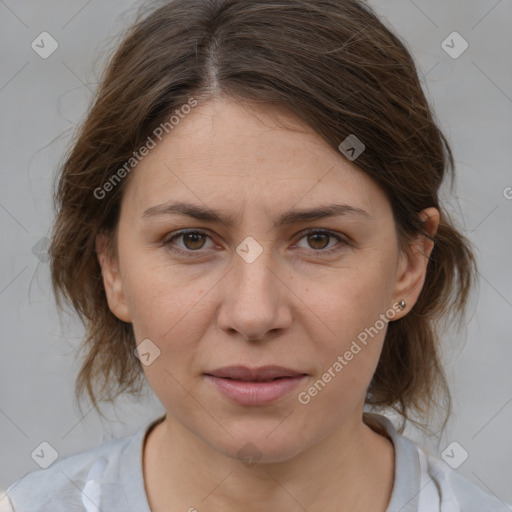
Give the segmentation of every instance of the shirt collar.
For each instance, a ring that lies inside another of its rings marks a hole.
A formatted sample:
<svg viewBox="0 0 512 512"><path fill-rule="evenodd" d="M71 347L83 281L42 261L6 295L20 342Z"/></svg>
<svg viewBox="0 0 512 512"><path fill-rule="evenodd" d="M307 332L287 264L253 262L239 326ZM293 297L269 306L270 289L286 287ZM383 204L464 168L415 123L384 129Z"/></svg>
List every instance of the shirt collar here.
<svg viewBox="0 0 512 512"><path fill-rule="evenodd" d="M417 447L412 441L397 432L392 422L384 416L372 413L365 413L364 418L369 427L389 438L394 447L395 457L394 480L391 498L386 512L418 512L421 475L420 462Z"/></svg>
<svg viewBox="0 0 512 512"><path fill-rule="evenodd" d="M418 510L421 477L418 451L415 444L407 438L399 434L390 420L384 416L372 413L364 413L364 419L370 428L388 437L393 444L395 457L393 489L389 505L386 512L417 512ZM133 436L121 456L121 486L128 505L133 512L151 512L144 485L143 470L143 446L147 435L152 428L165 419L165 414L139 429Z"/></svg>

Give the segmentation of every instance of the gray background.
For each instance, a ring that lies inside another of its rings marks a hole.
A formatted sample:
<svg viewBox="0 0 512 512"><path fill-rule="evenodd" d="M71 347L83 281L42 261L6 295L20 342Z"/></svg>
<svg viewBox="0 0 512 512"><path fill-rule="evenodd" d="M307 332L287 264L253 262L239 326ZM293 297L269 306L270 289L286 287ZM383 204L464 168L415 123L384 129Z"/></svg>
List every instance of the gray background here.
<svg viewBox="0 0 512 512"><path fill-rule="evenodd" d="M143 400L120 399L116 407L104 407L108 420L103 420L87 405L81 414L73 399L73 384L78 365L74 355L83 330L77 320L65 315L59 318L50 289L49 266L43 255L34 255L33 247L49 235L52 222L52 180L75 127L82 121L106 53L116 44L115 36L131 21L138 3L118 0L28 1L0 0L1 54L0 103L2 112L0 214L2 242L0 283L1 369L0 407L1 451L0 490L28 471L38 468L30 453L43 441L49 442L62 457L97 445L115 437L130 434L164 410L150 392ZM512 397L510 320L512 316L512 290L511 254L512 174L510 169L512 141L511 33L512 3L508 0L470 1L424 0L370 1L380 15L407 43L417 62L429 98L454 151L458 174L455 197L447 206L465 234L475 243L480 267L479 288L474 293L466 332L445 334L445 360L454 398L454 415L439 443L408 427L407 435L431 448L439 456L450 442L457 441L470 455L457 470L503 500L512 501ZM44 60L31 48L31 42L45 30L58 42L58 50ZM464 53L454 60L442 49L441 42L455 30L470 44Z"/></svg>

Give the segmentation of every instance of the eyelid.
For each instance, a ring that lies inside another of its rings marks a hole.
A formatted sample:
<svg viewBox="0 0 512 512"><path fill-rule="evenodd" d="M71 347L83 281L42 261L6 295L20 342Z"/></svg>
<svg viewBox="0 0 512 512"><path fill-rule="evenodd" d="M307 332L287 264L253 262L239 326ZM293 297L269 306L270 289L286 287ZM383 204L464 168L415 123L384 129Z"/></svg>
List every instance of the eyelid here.
<svg viewBox="0 0 512 512"><path fill-rule="evenodd" d="M325 228L308 228L297 234L298 238L297 242L294 245L307 235L314 234L325 234L330 236L338 241L339 243L328 249L313 250L315 249L304 249L316 256L322 257L320 256L328 255L341 250L341 246L350 246L354 244L352 242L347 236ZM203 235L211 239L212 237L207 230L199 228L189 228L171 232L163 241L163 245L170 247L172 241L183 236L191 233ZM200 255L203 249L199 249L195 251L173 247L170 251L188 256Z"/></svg>
<svg viewBox="0 0 512 512"><path fill-rule="evenodd" d="M169 233L169 235L165 237L162 243L163 246L171 246L171 242L176 239L178 239L183 236L191 233L203 235L211 239L213 238L208 232L202 229L196 228L188 228ZM170 250L179 254L191 255L198 254L205 249L199 249L195 251L189 250L174 247Z"/></svg>

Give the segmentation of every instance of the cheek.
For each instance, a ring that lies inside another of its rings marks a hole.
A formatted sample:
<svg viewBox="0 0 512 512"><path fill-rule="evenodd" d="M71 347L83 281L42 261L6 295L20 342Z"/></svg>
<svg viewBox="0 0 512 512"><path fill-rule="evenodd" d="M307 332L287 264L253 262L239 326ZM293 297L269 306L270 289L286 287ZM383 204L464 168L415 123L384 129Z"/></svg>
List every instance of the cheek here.
<svg viewBox="0 0 512 512"><path fill-rule="evenodd" d="M378 363L388 325L389 319L382 320L381 315L386 313L377 306L377 300L374 304L367 303L363 309L359 307L349 300L348 302L339 301L331 313L333 320L330 327L336 334L315 338L315 345L312 355L317 363L317 372L298 393L297 400L299 407L305 407L304 412L311 418L316 418L317 428L325 428L328 424L333 428L343 422L349 413L364 402L366 393ZM336 413L326 416L327 409Z"/></svg>
<svg viewBox="0 0 512 512"><path fill-rule="evenodd" d="M360 268L339 272L336 279L316 289L314 294L309 293L305 301L322 321L315 334L310 332L311 339L315 344L316 357L321 366L319 372L321 380L329 390L325 395L335 394L345 390L341 395L345 396L347 388L362 396L376 368L389 322L394 316L390 315L391 302L390 283L384 280L382 276L389 276L389 269L385 269L386 261L382 258Z"/></svg>
<svg viewBox="0 0 512 512"><path fill-rule="evenodd" d="M159 254L158 258L140 252L136 255L134 250L134 257L126 261L126 272L124 289L126 301L131 314L136 338L154 338L161 342L165 339L174 337L174 332L185 324L190 328L194 329L197 323L191 323L189 319L191 314L197 317L197 311L201 310L201 301L210 288L215 285L215 280L207 275L205 277L197 276L198 271L172 265Z"/></svg>
<svg viewBox="0 0 512 512"><path fill-rule="evenodd" d="M370 379L378 359L385 330L380 324L374 328L379 316L389 308L389 285L382 276L389 276L389 266L383 254L367 250L352 264L334 270L320 279L294 277L293 287L300 300L290 297L288 306L295 310L296 323L291 328L295 333L303 331L301 335L305 342L300 350L307 353L312 349L319 375L334 364L339 356L356 352L343 372L344 378L332 379L337 382L348 379L344 385L358 388ZM137 344L148 337L161 351L160 362L178 377L194 370L194 356L213 321L215 309L222 306L222 296L218 284L222 273L212 271L206 273L203 267L171 265L161 250L156 258L155 253L140 251L125 251L133 256L125 260L125 295L132 319ZM146 368L149 380L159 365Z"/></svg>
<svg viewBox="0 0 512 512"><path fill-rule="evenodd" d="M192 279L168 266L157 266L143 265L142 258L133 268L132 276L137 278L128 280L127 293L136 341L137 345L147 338L159 349L159 356L149 366L142 366L149 384L164 405L171 407L177 414L181 411L185 412L191 407L186 405L190 398L182 387L189 388L189 383L200 371L197 355L206 332L212 321L212 306L207 292L217 283L218 278L208 277ZM139 268L135 273L135 266Z"/></svg>
<svg viewBox="0 0 512 512"><path fill-rule="evenodd" d="M366 265L349 269L342 269L336 277L315 290L314 294L308 294L304 302L310 304L312 309L317 312L324 322L327 332L331 332L345 345L355 338L367 328L372 327L380 317L391 307L392 293L392 283L389 279L389 269L386 268L385 261L381 260L374 261L372 266L366 259ZM337 349L344 347L336 344ZM383 329L379 322L379 330Z"/></svg>

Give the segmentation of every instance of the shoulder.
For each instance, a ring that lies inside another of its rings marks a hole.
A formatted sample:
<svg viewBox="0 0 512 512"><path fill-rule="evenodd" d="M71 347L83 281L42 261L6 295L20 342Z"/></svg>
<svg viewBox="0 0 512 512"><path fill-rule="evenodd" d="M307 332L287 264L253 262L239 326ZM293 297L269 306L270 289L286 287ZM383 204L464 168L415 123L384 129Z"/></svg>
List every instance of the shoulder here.
<svg viewBox="0 0 512 512"><path fill-rule="evenodd" d="M453 512L512 512L512 506L500 500L499 498L488 493L472 481L450 467L443 461L432 455L425 449L417 446L418 453L426 486L431 479L436 486L441 511Z"/></svg>
<svg viewBox="0 0 512 512"><path fill-rule="evenodd" d="M372 413L365 413L365 421L377 431L386 435L392 441L395 451L395 477L391 499L387 512L512 512L512 506L504 502L497 497L488 493L476 484L453 469L445 462L429 452L426 448L420 446L407 437L398 433L392 422L384 416Z"/></svg>
<svg viewBox="0 0 512 512"><path fill-rule="evenodd" d="M106 489L112 490L119 487L122 471L125 479L126 473L141 470L137 455L141 452L142 439L151 424L138 430L135 434L111 441L86 451L66 457L53 463L50 467L29 472L9 486L4 496L0 496L0 512L35 512L51 510L53 512L92 511L97 512L100 498L100 481L103 494ZM128 452L130 465L126 468L128 460Z"/></svg>

